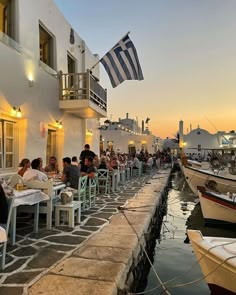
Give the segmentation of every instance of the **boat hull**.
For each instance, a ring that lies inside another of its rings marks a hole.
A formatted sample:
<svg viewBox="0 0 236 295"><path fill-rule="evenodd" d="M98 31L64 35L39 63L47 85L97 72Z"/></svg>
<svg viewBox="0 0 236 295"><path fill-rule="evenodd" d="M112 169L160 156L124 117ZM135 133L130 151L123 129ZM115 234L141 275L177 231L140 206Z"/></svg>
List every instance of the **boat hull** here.
<svg viewBox="0 0 236 295"><path fill-rule="evenodd" d="M231 202L227 201L224 199L220 198L220 195L214 195L214 193L207 192L203 192L199 191L199 198L201 206L203 216L207 224L208 223L217 223L219 224L224 223L235 224L236 226L236 203Z"/></svg>
<svg viewBox="0 0 236 295"><path fill-rule="evenodd" d="M198 191L197 187L202 186L206 187L210 185L211 185L213 190L214 188L215 190L223 193L227 193L229 191L236 193L236 179L232 179L222 176L211 173L207 170L205 171L194 168L187 166L183 166L182 168L184 172L185 178L189 186L195 195L197 195Z"/></svg>
<svg viewBox="0 0 236 295"><path fill-rule="evenodd" d="M236 290L236 256L235 258L236 250L226 251L228 246L230 250L235 249L236 245L236 240L232 239L212 237L202 237L201 232L193 230L188 230L187 232L196 256L199 261L200 266L203 274L204 275L209 287L213 294L235 294ZM219 246L228 243L232 243L231 245L223 246ZM218 244L219 247L212 248Z"/></svg>

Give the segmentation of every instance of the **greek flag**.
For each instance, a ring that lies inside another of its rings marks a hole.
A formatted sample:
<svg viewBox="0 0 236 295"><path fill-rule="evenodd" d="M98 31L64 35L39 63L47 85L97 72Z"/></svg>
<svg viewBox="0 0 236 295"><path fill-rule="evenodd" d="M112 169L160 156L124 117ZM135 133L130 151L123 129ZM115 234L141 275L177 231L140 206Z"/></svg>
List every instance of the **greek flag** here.
<svg viewBox="0 0 236 295"><path fill-rule="evenodd" d="M115 87L122 83L125 80L144 80L138 57L136 49L134 45L127 34L127 35L120 40L104 57L100 60L108 74L111 82L112 86Z"/></svg>

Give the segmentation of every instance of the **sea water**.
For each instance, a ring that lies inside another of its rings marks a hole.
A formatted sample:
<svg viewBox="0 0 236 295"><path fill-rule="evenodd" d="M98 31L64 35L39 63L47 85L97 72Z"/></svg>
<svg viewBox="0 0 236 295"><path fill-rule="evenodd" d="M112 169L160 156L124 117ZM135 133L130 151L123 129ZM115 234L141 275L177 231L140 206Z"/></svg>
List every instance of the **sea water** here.
<svg viewBox="0 0 236 295"><path fill-rule="evenodd" d="M172 187L168 193L167 208L167 213L163 220L163 223L160 238L156 243L154 259L154 267L160 279L165 285L169 293L173 295L193 295L197 294L206 295L210 294L207 284L204 279L201 279L203 276L200 268L190 243L189 244L186 234L186 223L189 224L189 218L196 205L197 197L193 195L184 180L184 176L179 173L174 173L172 180ZM160 282L152 269L151 268L148 276L146 289L143 294L157 295L158 294L165 294L162 287L158 287ZM199 281L195 283L191 283L196 280Z"/></svg>

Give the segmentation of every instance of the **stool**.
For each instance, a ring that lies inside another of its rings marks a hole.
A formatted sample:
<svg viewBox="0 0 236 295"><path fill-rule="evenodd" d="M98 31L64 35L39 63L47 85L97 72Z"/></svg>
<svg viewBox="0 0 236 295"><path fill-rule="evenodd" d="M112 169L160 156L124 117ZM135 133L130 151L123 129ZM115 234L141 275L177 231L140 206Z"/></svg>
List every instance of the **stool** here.
<svg viewBox="0 0 236 295"><path fill-rule="evenodd" d="M55 206L55 226L60 226L60 211L64 211L68 212L68 217L69 227L74 227L74 221L75 211L77 211L77 220L76 218L77 223L80 223L81 219L81 206L82 202L78 201L73 201L73 202L63 205L60 203L56 203Z"/></svg>

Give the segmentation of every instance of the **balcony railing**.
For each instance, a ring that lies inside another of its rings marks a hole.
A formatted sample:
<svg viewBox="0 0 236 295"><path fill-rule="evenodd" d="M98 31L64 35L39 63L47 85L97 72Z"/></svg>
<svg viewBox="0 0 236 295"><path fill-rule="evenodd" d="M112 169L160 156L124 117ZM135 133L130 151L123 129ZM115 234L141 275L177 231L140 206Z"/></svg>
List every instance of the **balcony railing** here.
<svg viewBox="0 0 236 295"><path fill-rule="evenodd" d="M107 110L107 91L101 87L99 83L98 83L93 75L88 71L85 73L60 73L60 101L80 101L76 104L73 105L79 107L77 108L82 108L82 105L88 109L88 105L84 104L85 100L90 103L89 108L93 108L93 105L96 109L96 113L97 112L101 114L97 117L104 117ZM66 102L64 102L62 107L60 108L65 109L66 107ZM70 104L72 107L72 102Z"/></svg>

